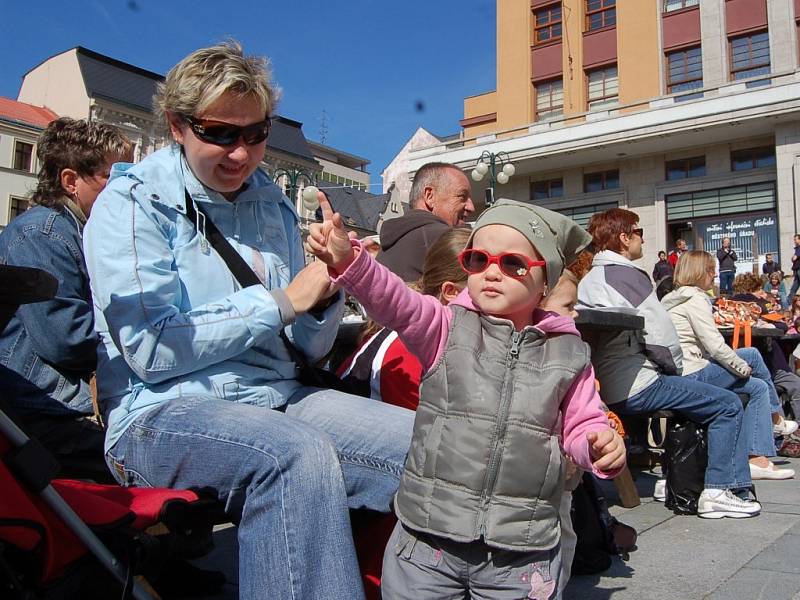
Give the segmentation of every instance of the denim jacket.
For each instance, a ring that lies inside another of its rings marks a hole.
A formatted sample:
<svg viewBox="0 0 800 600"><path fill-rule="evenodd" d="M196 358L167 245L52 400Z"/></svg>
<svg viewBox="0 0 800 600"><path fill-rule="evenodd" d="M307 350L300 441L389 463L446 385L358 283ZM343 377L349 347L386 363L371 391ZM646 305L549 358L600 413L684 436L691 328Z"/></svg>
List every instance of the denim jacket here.
<svg viewBox="0 0 800 600"><path fill-rule="evenodd" d="M2 384L12 406L21 417L80 416L93 412L88 380L95 369L98 339L95 333L88 277L81 244L81 224L69 209L34 206L11 221L0 235L0 262L10 265L39 268L55 276L59 283L56 297L51 300L21 305L0 336L0 363L2 367Z"/></svg>
<svg viewBox="0 0 800 600"><path fill-rule="evenodd" d="M282 310L287 300L282 290L305 265L297 214L289 201L261 170L247 180L247 186L232 203L203 185L194 177L177 145L153 153L137 165L115 164L108 186L97 199L86 227L84 243L95 306L96 327L102 341L98 351L98 396L108 427L106 450L110 449L133 420L159 404L182 396L201 395L273 408L282 406L299 386L295 366L278 335L285 325L290 339L312 361L326 354L333 344L343 308L342 294L319 318L308 312L295 317ZM196 223L186 217L185 189L265 284L241 288L224 262L206 240L203 213L198 210Z"/></svg>

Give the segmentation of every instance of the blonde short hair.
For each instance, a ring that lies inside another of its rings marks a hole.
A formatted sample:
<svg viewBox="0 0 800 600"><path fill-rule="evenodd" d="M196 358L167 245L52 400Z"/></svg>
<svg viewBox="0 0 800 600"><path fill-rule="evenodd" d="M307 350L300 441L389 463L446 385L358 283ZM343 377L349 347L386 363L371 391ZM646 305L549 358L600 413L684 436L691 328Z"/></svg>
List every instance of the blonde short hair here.
<svg viewBox="0 0 800 600"><path fill-rule="evenodd" d="M677 263L673 277L674 286L676 289L683 286L696 286L702 288L704 287L706 275L710 270L715 269L715 259L707 252L699 250L692 250L682 254Z"/></svg>
<svg viewBox="0 0 800 600"><path fill-rule="evenodd" d="M272 115L281 91L273 82L268 59L262 56L245 56L241 45L234 39L192 52L169 71L164 82L160 83L154 98L154 107L157 117L170 129L166 112L193 116L200 113L226 93L232 93L242 98L249 97L255 98L263 109L265 116Z"/></svg>

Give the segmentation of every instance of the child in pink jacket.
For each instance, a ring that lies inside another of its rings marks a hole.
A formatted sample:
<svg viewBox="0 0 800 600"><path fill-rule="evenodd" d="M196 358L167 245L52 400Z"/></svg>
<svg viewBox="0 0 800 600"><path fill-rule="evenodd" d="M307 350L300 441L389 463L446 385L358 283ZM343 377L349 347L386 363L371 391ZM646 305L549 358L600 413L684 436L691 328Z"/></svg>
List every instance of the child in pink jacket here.
<svg viewBox="0 0 800 600"><path fill-rule="evenodd" d="M449 306L407 288L402 281L372 259L357 241L350 241L338 214L334 214L326 198L320 196L324 223L311 226L306 248L327 264L334 281L358 299L373 319L395 330L420 361L424 372L411 447L394 503L399 522L385 551L381 594L386 600L454 597L462 594L497 599L551 599L557 597L560 562L558 510L564 483L563 449L575 464L604 478L614 476L625 463L624 445L600 409L587 347L581 340L572 320L537 308L548 289L554 287L564 269L592 239L567 217L529 204L502 199L482 214L459 261L469 274L466 288Z"/></svg>

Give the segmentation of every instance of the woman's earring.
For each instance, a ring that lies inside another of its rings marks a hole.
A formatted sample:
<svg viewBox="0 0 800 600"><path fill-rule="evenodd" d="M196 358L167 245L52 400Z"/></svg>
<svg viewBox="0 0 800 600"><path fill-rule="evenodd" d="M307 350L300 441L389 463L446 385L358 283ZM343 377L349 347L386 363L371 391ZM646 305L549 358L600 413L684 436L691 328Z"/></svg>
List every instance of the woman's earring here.
<svg viewBox="0 0 800 600"><path fill-rule="evenodd" d="M545 284L544 287L542 295L543 299L545 296L546 298L549 293L549 288L547 284Z"/></svg>

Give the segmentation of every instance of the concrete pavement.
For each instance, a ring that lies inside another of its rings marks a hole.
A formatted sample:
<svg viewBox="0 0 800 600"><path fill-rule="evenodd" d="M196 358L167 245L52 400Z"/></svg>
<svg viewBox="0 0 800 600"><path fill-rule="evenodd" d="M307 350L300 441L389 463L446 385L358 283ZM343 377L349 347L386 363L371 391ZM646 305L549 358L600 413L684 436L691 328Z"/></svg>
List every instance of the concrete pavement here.
<svg viewBox="0 0 800 600"><path fill-rule="evenodd" d="M748 519L705 520L694 516L676 516L651 497L657 473L638 471L636 484L642 498L642 505L632 509L621 508L612 483L601 484L614 516L637 529L639 535L637 547L626 563L617 557L608 571L599 575L574 577L567 588L565 600L800 600L800 459L778 459L774 462L798 469L798 478L786 481L757 481L757 494L764 508L760 516ZM213 597L219 600L231 600L239 597L236 582L236 529L227 526L215 534L217 549L199 564L224 570L230 579L223 594Z"/></svg>

